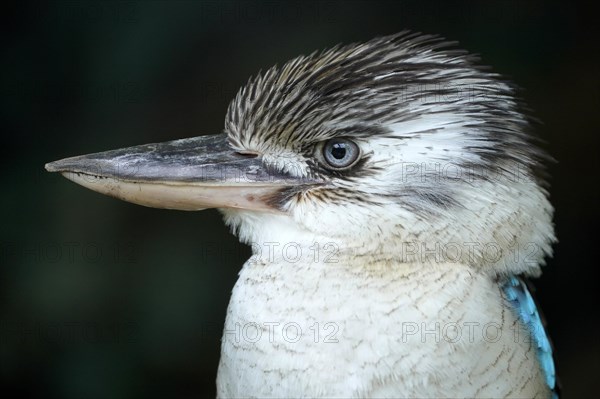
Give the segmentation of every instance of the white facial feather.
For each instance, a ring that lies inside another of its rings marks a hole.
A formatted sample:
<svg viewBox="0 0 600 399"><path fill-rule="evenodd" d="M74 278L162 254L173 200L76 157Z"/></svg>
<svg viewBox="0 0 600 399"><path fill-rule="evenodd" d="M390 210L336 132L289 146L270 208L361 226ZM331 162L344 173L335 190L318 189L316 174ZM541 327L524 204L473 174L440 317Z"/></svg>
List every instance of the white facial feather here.
<svg viewBox="0 0 600 399"><path fill-rule="evenodd" d="M349 263L359 255L372 254L377 257L408 262L426 263L455 261L486 270L493 274L525 273L537 275L544 257L551 253L550 243L554 240L551 221L552 209L544 192L521 165L508 161L500 173L485 171L480 156L467 147L474 145L494 145L481 141L478 123L465 124L458 115L437 112L413 120L388 125L391 134L382 137L374 136L356 141L363 153L370 156L366 167L378 168L374 174L353 179L349 182L333 178L326 187L335 195L336 190L351 189L366 201L330 201L317 197L311 199L310 190L299 199L290 200L286 207L286 215L267 217L230 210L224 211L228 223L238 230L242 240L249 243L280 242L296 242L308 247L315 241L334 241ZM278 155L265 154L264 159L294 176L303 177L309 173L306 163L298 154L282 149ZM441 193L454 199L449 208L435 209L425 216L412 208L433 208L427 196L420 198L417 193ZM465 167L465 160L475 166ZM480 179L487 172L488 180Z"/></svg>

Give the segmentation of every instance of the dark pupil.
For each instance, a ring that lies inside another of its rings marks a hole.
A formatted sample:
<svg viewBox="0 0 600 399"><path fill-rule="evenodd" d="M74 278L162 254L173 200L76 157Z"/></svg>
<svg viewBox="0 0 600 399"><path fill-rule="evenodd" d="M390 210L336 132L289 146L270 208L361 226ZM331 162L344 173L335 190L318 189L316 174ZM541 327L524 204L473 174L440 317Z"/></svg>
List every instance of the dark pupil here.
<svg viewBox="0 0 600 399"><path fill-rule="evenodd" d="M339 160L344 158L346 155L346 147L344 143L334 143L332 147L331 154L333 157Z"/></svg>

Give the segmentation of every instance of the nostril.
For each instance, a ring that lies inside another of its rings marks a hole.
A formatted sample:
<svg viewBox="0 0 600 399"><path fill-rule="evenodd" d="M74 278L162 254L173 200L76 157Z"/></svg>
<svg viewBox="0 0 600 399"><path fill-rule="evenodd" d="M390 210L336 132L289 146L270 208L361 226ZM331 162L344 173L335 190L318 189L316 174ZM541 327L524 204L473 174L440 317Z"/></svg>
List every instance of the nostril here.
<svg viewBox="0 0 600 399"><path fill-rule="evenodd" d="M246 151L236 151L236 155L237 154L244 157L249 158L254 158L258 157L258 154L254 152Z"/></svg>

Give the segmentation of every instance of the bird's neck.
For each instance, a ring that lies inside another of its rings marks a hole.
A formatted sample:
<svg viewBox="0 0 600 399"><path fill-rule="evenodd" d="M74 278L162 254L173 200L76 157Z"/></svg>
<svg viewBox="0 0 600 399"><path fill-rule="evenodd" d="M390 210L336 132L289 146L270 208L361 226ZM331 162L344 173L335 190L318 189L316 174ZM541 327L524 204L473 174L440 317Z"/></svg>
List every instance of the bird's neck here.
<svg viewBox="0 0 600 399"><path fill-rule="evenodd" d="M241 212L227 209L224 213L226 222L242 242L251 246L253 256L248 263L303 265L310 268L332 267L336 265L342 265L346 268L361 267L359 268L372 267L376 269L391 262L395 264L404 263L419 263L406 260L405 254L410 256L412 249L395 240L393 236L381 236L371 239L367 236L356 236L349 234L340 237L332 234L325 235L310 231L292 219L289 215L245 212Z"/></svg>

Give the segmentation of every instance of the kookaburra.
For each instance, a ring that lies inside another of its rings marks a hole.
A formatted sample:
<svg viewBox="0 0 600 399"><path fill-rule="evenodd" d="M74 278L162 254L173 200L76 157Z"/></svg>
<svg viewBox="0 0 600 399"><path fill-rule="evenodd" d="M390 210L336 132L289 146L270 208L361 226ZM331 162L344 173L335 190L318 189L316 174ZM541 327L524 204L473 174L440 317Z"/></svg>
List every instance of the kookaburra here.
<svg viewBox="0 0 600 399"><path fill-rule="evenodd" d="M229 104L223 133L145 145L69 158L47 164L46 168L95 191L145 206L185 210L218 208L239 240L252 246L253 255L243 266L233 290L225 323L217 385L219 397L549 397L556 394L552 351L539 314L522 276L538 276L555 240L552 221L553 209L538 171L547 157L531 137L529 120L522 112L513 86L477 63L478 58L435 36L405 32L298 57L250 79Z"/></svg>

